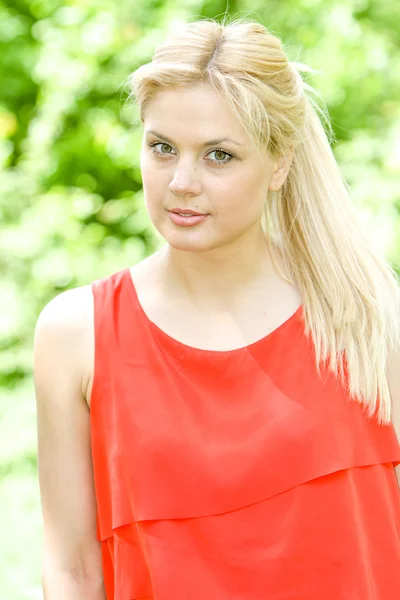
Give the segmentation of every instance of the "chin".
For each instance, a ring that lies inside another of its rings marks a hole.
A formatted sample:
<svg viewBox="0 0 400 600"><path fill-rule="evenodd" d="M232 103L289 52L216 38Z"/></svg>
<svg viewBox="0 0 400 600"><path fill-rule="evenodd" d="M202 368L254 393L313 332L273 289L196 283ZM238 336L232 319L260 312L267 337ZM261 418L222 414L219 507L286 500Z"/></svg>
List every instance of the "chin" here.
<svg viewBox="0 0 400 600"><path fill-rule="evenodd" d="M210 231L204 228L202 232L201 227L187 228L179 228L172 225L172 228L167 224L160 227L156 227L157 231L169 246L174 249L184 252L204 252L212 250L220 245L217 241L211 239Z"/></svg>
<svg viewBox="0 0 400 600"><path fill-rule="evenodd" d="M204 241L193 239L178 239L178 236L163 236L166 242L171 248L184 252L204 252L209 251L214 249L214 246Z"/></svg>

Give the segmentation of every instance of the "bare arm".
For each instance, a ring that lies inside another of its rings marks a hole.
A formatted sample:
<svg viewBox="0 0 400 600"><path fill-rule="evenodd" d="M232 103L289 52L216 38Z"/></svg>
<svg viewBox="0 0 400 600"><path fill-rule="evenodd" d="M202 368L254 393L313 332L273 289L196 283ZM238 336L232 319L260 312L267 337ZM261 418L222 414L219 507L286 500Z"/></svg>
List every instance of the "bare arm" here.
<svg viewBox="0 0 400 600"><path fill-rule="evenodd" d="M64 292L47 304L39 316L35 330L34 355L34 378L37 408L38 438L38 467L43 519L43 556L42 579L45 600L105 600L101 562L101 546L96 537L96 503L94 489L90 442L89 409L83 393L85 371L88 361L88 350L90 343L90 310L85 310L90 296L86 286Z"/></svg>
<svg viewBox="0 0 400 600"><path fill-rule="evenodd" d="M390 391L392 403L392 421L400 444L400 354L392 356L389 360L387 374L388 372L388 383ZM398 481L400 488L400 464L395 468Z"/></svg>

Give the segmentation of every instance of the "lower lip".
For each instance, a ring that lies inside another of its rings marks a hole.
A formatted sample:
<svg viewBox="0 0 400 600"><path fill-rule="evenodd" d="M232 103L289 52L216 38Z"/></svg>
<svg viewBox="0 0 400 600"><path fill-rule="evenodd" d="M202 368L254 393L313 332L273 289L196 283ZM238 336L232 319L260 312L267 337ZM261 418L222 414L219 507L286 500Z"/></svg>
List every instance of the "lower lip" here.
<svg viewBox="0 0 400 600"><path fill-rule="evenodd" d="M204 215L180 216L182 215L175 213L168 211L169 217L172 222L178 226L189 227L196 225L202 222L209 216L208 214Z"/></svg>

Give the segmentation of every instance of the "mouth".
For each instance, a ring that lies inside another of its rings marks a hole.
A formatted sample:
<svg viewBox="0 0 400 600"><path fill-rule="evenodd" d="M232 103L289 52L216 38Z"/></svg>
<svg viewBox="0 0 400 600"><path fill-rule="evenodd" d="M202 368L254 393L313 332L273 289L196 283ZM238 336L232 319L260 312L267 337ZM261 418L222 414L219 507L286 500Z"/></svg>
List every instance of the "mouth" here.
<svg viewBox="0 0 400 600"><path fill-rule="evenodd" d="M208 214L206 213L202 213L194 211L189 209L177 208L173 208L168 211L180 215L184 217L197 216L205 216Z"/></svg>
<svg viewBox="0 0 400 600"><path fill-rule="evenodd" d="M175 225L179 227L191 227L199 224L207 220L210 215L193 211L188 211L186 208L185 212L178 212L173 210L168 211L168 216L171 222Z"/></svg>

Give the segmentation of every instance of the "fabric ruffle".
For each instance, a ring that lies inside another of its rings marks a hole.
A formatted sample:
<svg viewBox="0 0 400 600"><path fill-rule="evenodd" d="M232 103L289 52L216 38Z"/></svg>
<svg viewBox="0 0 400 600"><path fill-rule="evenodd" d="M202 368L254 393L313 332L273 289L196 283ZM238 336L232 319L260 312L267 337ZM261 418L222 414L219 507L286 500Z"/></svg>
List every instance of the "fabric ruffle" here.
<svg viewBox="0 0 400 600"><path fill-rule="evenodd" d="M400 505L400 494L392 465L377 465L341 471L306 483L274 497L231 512L213 516L179 519L153 520L131 523L114 529L112 537L102 542L108 555L104 570L109 599L120 600L150 598L164 600L217 598L221 600L262 600L266 598L302 600L397 600L400 583L400 512L393 507Z"/></svg>

